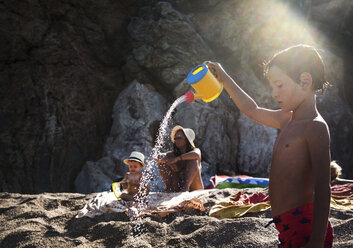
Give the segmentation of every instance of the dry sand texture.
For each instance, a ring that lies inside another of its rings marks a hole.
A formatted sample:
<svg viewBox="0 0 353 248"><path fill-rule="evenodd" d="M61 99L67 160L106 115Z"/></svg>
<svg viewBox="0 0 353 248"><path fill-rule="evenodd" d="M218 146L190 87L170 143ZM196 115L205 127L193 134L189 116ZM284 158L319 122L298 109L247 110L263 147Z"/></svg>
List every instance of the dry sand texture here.
<svg viewBox="0 0 353 248"><path fill-rule="evenodd" d="M171 214L164 218L157 218L147 217L143 218L143 226L144 230L140 236L133 235L133 228L137 223L131 220L123 213L109 213L91 218L85 217L78 219L74 218L78 211L83 208L87 201L97 194L49 193L30 195L0 193L0 247L126 247L268 247L276 247L276 231L273 224L267 228L263 227L271 220L271 215L269 210L260 213L248 214L241 218L219 220L207 215L210 208L216 200L237 192L235 189L224 189L217 191L211 191L205 204L206 212L191 211ZM344 211L332 210L330 219L334 227L335 237L334 247L353 247L353 211Z"/></svg>

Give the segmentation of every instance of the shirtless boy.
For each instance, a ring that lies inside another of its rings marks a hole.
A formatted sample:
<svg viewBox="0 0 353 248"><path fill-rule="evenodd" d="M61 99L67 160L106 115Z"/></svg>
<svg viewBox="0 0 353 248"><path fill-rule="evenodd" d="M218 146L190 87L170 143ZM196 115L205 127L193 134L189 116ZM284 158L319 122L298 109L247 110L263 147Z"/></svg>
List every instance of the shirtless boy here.
<svg viewBox="0 0 353 248"><path fill-rule="evenodd" d="M145 166L144 161L144 156L142 153L134 151L134 153L133 151L127 160L126 158L123 162L129 166L129 172L126 173L123 180L121 182L122 187L127 190L127 193L122 193L121 196L120 196L122 200L128 201L132 201L136 200L134 198L138 192L141 182L142 177L142 173L140 170ZM150 189L150 185L148 185L143 189L146 196L149 193Z"/></svg>
<svg viewBox="0 0 353 248"><path fill-rule="evenodd" d="M245 93L225 71L219 63L208 63L210 70L219 80L242 113L258 122L271 127L281 129L274 145L271 164L269 191L273 220L279 233L280 247L332 247L333 233L331 225L328 221L330 206L330 138L327 124L316 108L316 91L324 90L326 85L324 63L315 48L304 45L297 45L284 50L274 55L272 59L265 65L265 73L272 89L272 96L279 106L280 110L270 110L259 107L250 96Z"/></svg>

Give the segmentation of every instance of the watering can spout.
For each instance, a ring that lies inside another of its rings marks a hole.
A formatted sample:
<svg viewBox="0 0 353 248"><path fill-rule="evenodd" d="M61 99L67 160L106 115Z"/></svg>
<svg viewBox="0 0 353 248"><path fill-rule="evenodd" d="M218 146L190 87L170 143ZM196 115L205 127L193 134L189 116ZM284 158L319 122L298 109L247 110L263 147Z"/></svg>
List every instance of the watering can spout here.
<svg viewBox="0 0 353 248"><path fill-rule="evenodd" d="M202 98L202 95L197 93L191 92L193 91L189 91L184 94L185 96L185 100L190 103L194 101L195 99L199 99Z"/></svg>

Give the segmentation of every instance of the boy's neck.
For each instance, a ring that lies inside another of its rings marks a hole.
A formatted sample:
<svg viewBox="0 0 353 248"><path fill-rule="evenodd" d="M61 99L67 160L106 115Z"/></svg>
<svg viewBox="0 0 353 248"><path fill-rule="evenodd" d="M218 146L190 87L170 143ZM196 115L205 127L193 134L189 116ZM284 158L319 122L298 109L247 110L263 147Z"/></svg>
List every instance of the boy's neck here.
<svg viewBox="0 0 353 248"><path fill-rule="evenodd" d="M318 112L316 106L316 96L314 92L313 94L309 94L297 107L293 112L292 116L292 120L297 120L310 119L315 118L318 114Z"/></svg>

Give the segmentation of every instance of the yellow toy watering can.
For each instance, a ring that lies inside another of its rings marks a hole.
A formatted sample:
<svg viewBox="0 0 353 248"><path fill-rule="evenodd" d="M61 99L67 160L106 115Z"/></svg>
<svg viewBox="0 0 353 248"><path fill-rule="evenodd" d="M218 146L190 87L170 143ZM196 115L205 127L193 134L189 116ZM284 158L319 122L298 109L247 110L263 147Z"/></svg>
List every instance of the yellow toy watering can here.
<svg viewBox="0 0 353 248"><path fill-rule="evenodd" d="M186 79L186 80L196 91L196 93L189 91L185 94L185 98L187 102L192 102L196 99L201 98L204 102L208 102L212 101L218 97L221 93L223 89L223 86L209 70L207 65L208 61L203 64L199 65L190 71Z"/></svg>

